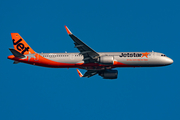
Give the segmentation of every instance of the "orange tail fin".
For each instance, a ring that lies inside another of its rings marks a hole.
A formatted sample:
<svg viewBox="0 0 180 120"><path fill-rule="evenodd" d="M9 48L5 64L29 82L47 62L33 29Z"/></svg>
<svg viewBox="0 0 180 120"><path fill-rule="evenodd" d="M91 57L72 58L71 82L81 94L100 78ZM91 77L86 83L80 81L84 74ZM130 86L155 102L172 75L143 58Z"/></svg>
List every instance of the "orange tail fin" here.
<svg viewBox="0 0 180 120"><path fill-rule="evenodd" d="M12 41L13 41L14 49L24 55L27 54L31 53L32 54L36 53L35 52L25 41L18 33L11 33Z"/></svg>

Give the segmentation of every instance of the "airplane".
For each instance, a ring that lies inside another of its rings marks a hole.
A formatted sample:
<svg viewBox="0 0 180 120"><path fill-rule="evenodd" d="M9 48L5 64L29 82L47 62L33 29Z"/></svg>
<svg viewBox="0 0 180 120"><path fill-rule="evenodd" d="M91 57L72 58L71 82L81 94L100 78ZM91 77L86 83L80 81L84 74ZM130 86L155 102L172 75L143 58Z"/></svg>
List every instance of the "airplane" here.
<svg viewBox="0 0 180 120"><path fill-rule="evenodd" d="M8 56L8 59L14 60L14 64L16 64L20 62L29 64L34 65L53 68L79 68L77 71L80 77L88 77L88 78L97 74L101 76L102 78L107 79L117 79L118 75L118 71L113 68L120 67L152 67L165 66L169 65L173 63L173 60L165 55L165 54L157 52L103 52L97 52L91 48L82 41L77 37L69 30L67 26L65 26L65 28L68 34L74 42L75 46L79 51L79 53L66 53L68 52L62 53L36 53L25 41L18 33L11 33L14 48L9 48L9 49L13 55ZM83 69L87 70L84 75L78 70Z"/></svg>

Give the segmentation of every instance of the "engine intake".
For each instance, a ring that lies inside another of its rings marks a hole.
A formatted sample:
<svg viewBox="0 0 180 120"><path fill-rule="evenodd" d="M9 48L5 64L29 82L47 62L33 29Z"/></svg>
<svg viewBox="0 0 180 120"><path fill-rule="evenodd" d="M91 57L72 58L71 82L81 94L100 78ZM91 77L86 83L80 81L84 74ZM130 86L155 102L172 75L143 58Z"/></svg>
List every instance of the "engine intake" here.
<svg viewBox="0 0 180 120"><path fill-rule="evenodd" d="M112 56L101 56L98 61L99 61L100 64L108 65L112 65L114 61L114 57Z"/></svg>
<svg viewBox="0 0 180 120"><path fill-rule="evenodd" d="M102 72L98 74L101 76L105 79L117 79L118 73L118 71L116 70L104 70L106 71L102 71Z"/></svg>

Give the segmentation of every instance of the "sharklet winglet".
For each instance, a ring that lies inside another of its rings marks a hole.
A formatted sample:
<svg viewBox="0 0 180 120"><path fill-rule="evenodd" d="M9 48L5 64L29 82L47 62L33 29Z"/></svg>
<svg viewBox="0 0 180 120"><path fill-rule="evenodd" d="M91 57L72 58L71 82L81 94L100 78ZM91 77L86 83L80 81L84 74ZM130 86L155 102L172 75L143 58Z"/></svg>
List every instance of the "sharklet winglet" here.
<svg viewBox="0 0 180 120"><path fill-rule="evenodd" d="M67 30L68 35L71 35L73 33L67 28L69 27L65 26L66 32Z"/></svg>
<svg viewBox="0 0 180 120"><path fill-rule="evenodd" d="M78 75L81 77L83 77L82 73L77 69Z"/></svg>

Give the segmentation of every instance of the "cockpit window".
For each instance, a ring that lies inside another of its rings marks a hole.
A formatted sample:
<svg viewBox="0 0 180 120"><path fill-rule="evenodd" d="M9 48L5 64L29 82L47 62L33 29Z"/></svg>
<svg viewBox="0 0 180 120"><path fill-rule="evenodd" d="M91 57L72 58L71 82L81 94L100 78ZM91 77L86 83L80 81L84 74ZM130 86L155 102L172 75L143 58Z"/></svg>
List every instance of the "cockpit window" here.
<svg viewBox="0 0 180 120"><path fill-rule="evenodd" d="M161 54L161 56L165 56L167 55Z"/></svg>

